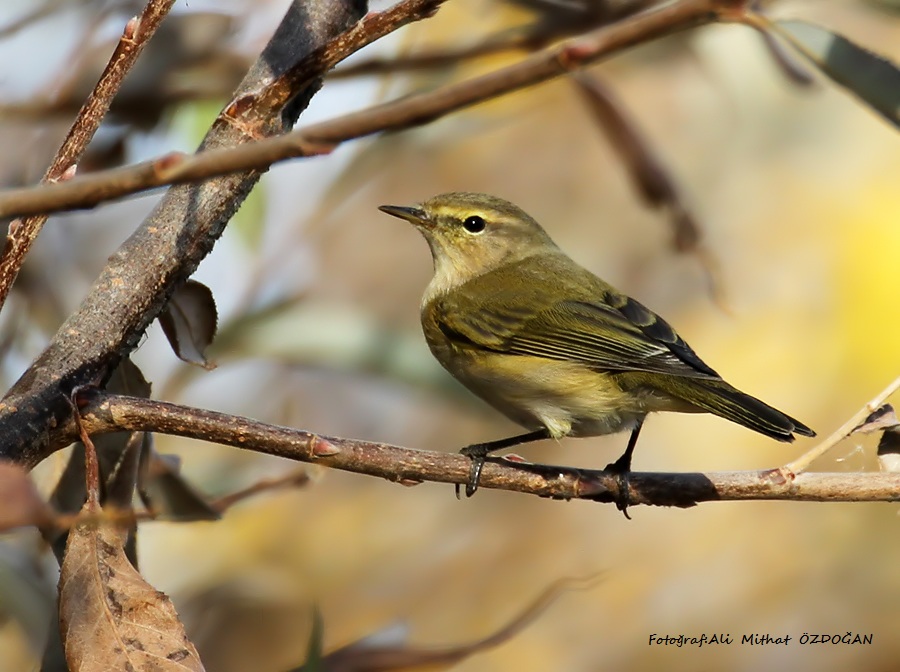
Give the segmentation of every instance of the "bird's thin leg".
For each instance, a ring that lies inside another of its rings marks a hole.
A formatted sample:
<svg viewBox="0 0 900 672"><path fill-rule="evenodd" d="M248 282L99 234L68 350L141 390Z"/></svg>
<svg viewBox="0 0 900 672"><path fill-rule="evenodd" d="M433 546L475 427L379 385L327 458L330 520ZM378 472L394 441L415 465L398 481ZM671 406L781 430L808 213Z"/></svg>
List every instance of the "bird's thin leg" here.
<svg viewBox="0 0 900 672"><path fill-rule="evenodd" d="M633 430L630 437L625 451L617 460L606 467L606 471L613 472L616 476L618 492L618 496L616 500L616 505L618 510L622 511L626 518L631 519L626 510L630 504L629 497L629 475L631 471L631 463L633 454L641 428L644 420L639 420Z"/></svg>
<svg viewBox="0 0 900 672"><path fill-rule="evenodd" d="M544 428L527 433L489 442L474 444L462 448L459 452L473 460L465 492L467 497L471 497L477 490L483 466L488 455L494 451L526 443L550 438L550 432ZM456 484L455 489L457 498L460 498L460 485Z"/></svg>

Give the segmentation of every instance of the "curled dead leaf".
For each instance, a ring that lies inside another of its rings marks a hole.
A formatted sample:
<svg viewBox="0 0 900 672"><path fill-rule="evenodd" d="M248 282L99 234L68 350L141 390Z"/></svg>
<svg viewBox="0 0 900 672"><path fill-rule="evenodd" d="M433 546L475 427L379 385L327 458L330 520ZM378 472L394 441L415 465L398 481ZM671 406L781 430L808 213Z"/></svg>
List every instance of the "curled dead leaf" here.
<svg viewBox="0 0 900 672"><path fill-rule="evenodd" d="M176 290L165 309L159 316L160 324L176 355L184 361L208 369L213 369L216 365L206 358L206 351L215 337L218 317L215 303L211 290L203 284L193 280L189 280Z"/></svg>
<svg viewBox="0 0 900 672"><path fill-rule="evenodd" d="M182 522L188 522L206 520L216 520L220 518L218 511L211 506L204 495L200 492L180 474L180 462L176 456L162 455L156 452L148 435L145 441L144 455L138 480L138 492L145 507L158 519Z"/></svg>
<svg viewBox="0 0 900 672"><path fill-rule="evenodd" d="M850 432L851 435L857 433L870 433L900 427L900 423L891 404L884 404L874 411L861 423Z"/></svg>

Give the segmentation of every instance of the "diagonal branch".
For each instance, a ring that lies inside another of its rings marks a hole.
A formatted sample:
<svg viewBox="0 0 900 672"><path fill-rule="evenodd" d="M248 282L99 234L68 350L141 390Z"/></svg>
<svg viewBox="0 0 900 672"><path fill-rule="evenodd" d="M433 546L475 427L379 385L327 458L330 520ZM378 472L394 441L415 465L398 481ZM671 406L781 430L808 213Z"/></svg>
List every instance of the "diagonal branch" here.
<svg viewBox="0 0 900 672"><path fill-rule="evenodd" d="M325 121L277 138L270 138L229 150L210 151L189 157L173 154L129 167L100 172L57 185L0 192L0 216L91 207L101 202L165 185L189 183L206 178L250 169L263 170L278 161L328 152L343 142L381 132L401 130L430 122L448 114L545 81L607 57L624 49L665 35L718 20L717 7L730 4L725 0L681 0L554 46L512 65L478 77Z"/></svg>
<svg viewBox="0 0 900 672"><path fill-rule="evenodd" d="M565 36L559 26L539 24L528 29L497 35L475 44L449 47L424 53L398 57L376 57L337 68L328 74L328 80L432 70L439 68L455 67L464 61L516 50L532 50L544 47L551 42ZM581 27L577 32L584 32L585 28Z"/></svg>
<svg viewBox="0 0 900 672"><path fill-rule="evenodd" d="M580 6L564 7L552 2L545 5L532 6L531 10L538 10L533 23L490 36L475 44L445 47L409 55L390 58L375 57L338 68L328 74L328 80L335 79L430 70L457 66L466 60L516 50L532 51L547 46L552 42L587 32L605 25L611 24L660 4L665 0L617 0L611 3L601 0Z"/></svg>
<svg viewBox="0 0 900 672"><path fill-rule="evenodd" d="M718 261L702 241L702 230L688 207L674 178L652 146L642 134L610 89L600 79L581 72L575 72L573 79L599 126L625 166L640 196L649 206L667 211L674 234L673 245L677 252L692 254L700 263L705 272L712 297L722 307L725 303L722 294Z"/></svg>
<svg viewBox="0 0 900 672"><path fill-rule="evenodd" d="M469 478L470 460L460 454L429 452L366 441L324 436L305 431L263 423L248 418L135 397L112 395L101 392L83 392L78 399L83 423L88 432L149 431L193 438L381 478L411 486L424 481L465 484ZM688 507L704 501L752 500L829 501L833 502L900 501L900 473L804 473L793 476L782 468L758 471L702 473L632 473L628 485L629 504ZM616 476L609 472L540 465L496 459L485 464L479 486L561 499L585 499L603 502L616 502L619 487Z"/></svg>
<svg viewBox="0 0 900 672"><path fill-rule="evenodd" d="M173 5L175 0L149 0L141 15L128 21L122 36L99 80L77 115L74 122L43 179L44 183L52 183L66 179L73 171L100 125L125 77ZM6 246L0 259L0 310L2 308L27 254L47 219L46 214L36 214L25 219L13 221L9 227Z"/></svg>
<svg viewBox="0 0 900 672"><path fill-rule="evenodd" d="M123 357L134 348L143 332L164 307L171 293L191 275L201 260L209 253L229 220L261 175L259 171L250 170L198 184L172 188L138 229L112 257L78 309L66 320L45 350L7 394L0 406L0 432L5 436L0 455L24 465L33 465L62 445L62 437L70 428L73 416L65 401L72 388L87 384L102 385ZM321 75L338 60L352 52L370 36L357 34L353 40L340 40L341 34L354 28L365 8L362 0L319 0L315 2L294 0L268 45L239 86L235 99L214 123L200 147L200 152L251 142L257 138L286 133L321 85ZM397 26L431 14L438 0L408 0L399 4ZM304 58L314 62L306 72L320 73L301 82L293 75ZM272 108L258 101L275 101ZM327 48L337 40L334 51Z"/></svg>
<svg viewBox="0 0 900 672"><path fill-rule="evenodd" d="M852 434L860 423L864 421L869 415L877 409L890 397L900 389L900 377L897 377L882 391L866 404L835 431L807 452L783 467L788 473L799 474L809 468L814 461L822 457L839 443Z"/></svg>

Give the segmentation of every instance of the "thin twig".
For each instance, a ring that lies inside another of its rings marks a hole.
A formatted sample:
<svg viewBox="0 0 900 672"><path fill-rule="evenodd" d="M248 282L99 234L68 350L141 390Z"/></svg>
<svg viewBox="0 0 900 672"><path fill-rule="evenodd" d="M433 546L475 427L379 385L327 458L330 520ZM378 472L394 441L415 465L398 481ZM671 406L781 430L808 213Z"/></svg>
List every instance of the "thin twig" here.
<svg viewBox="0 0 900 672"><path fill-rule="evenodd" d="M783 469L790 474L798 475L805 471L813 462L823 456L841 441L848 437L858 425L862 422L900 388L900 377L898 377L829 436L797 459L785 465Z"/></svg>
<svg viewBox="0 0 900 672"><path fill-rule="evenodd" d="M33 465L59 448L70 431L71 411L60 401L75 385L103 383L164 307L176 288L185 282L212 249L231 218L261 176L259 171L247 170L211 180L170 189L144 221L112 256L79 306L60 327L49 344L0 402L0 455L23 465ZM405 0L378 15L361 16L364 3L354 0L293 0L274 34L237 89L236 98L220 113L202 141L199 152L250 143L257 139L286 133L321 86L322 76L335 63L377 37L377 31L388 31L431 15L442 0ZM358 29L361 22L373 32Z"/></svg>
<svg viewBox="0 0 900 672"><path fill-rule="evenodd" d="M155 521L159 519L159 514L151 510L124 509L107 505L101 510L90 512L84 510L72 513L61 513L51 510L42 514L41 524L57 530L66 530L78 525L86 525L113 524L123 526L132 525L136 523ZM306 470L292 472L282 477L261 480L242 489L222 496L209 503L210 507L219 513L223 513L233 506L258 495L286 489L303 487L309 483L310 478ZM29 519L21 521L22 525L31 524L35 521ZM10 528L2 528L1 532Z"/></svg>
<svg viewBox="0 0 900 672"><path fill-rule="evenodd" d="M318 435L311 432L262 423L248 418L135 397L111 395L97 391L82 394L79 400L83 423L89 432L150 431L203 440L385 479L410 486L425 481L464 484L469 478L470 460L461 454L429 452L366 441ZM631 473L627 487L629 504L688 507L703 501L756 500L827 501L833 502L900 501L900 473L821 473L785 474L782 468L758 471L699 473ZM485 464L480 483L483 488L501 489L560 499L584 499L614 503L618 496L618 479L611 472L532 464L498 458Z"/></svg>
<svg viewBox="0 0 900 672"><path fill-rule="evenodd" d="M295 91L312 79L328 71L351 54L409 23L431 17L446 0L406 0L380 12L371 12L342 34L293 64L260 91L252 91L234 100L226 109L225 115L234 110L241 111L249 106L263 109L280 107L286 105Z"/></svg>
<svg viewBox="0 0 900 672"><path fill-rule="evenodd" d="M264 170L275 162L328 152L343 142L380 132L400 130L428 123L455 111L540 83L606 57L623 49L668 34L716 21L718 8L724 0L683 0L594 31L542 51L517 63L482 76L315 124L286 135L226 149L208 151L188 157L180 154L170 154L148 162L78 177L66 183L0 192L0 217L92 207L102 202L165 185L195 182L205 178L250 170Z"/></svg>
<svg viewBox="0 0 900 672"><path fill-rule="evenodd" d="M222 496L210 503L211 508L221 513L239 502L257 495L284 489L296 489L307 485L311 480L306 467L279 477L260 480L240 490Z"/></svg>
<svg viewBox="0 0 900 672"><path fill-rule="evenodd" d="M100 470L98 453L88 430L82 421L81 415L75 401L76 391L74 391L70 400L74 413L73 414L78 434L78 439L83 443L85 454L85 492L90 509L98 509L100 504Z"/></svg>
<svg viewBox="0 0 900 672"><path fill-rule="evenodd" d="M457 67L461 62L509 51L537 49L564 35L557 27L539 25L532 29L495 36L479 43L458 47L453 47L405 56L384 58L371 58L337 68L327 75L329 80L436 69L444 67Z"/></svg>
<svg viewBox="0 0 900 672"><path fill-rule="evenodd" d="M53 183L70 177L106 114L126 75L173 5L176 0L149 0L140 17L134 17L128 21L118 44L93 90L83 105L43 179L43 183ZM47 219L46 214L33 212L34 216L12 222L9 227L6 246L0 262L0 310L3 305L31 246Z"/></svg>
<svg viewBox="0 0 900 672"><path fill-rule="evenodd" d="M597 77L583 72L575 72L572 77L599 126L623 163L641 198L651 207L667 211L673 232L673 245L677 252L692 255L698 260L706 276L711 298L724 311L727 305L722 288L720 268L715 255L702 243L702 231L696 219L689 209L673 175L608 86Z"/></svg>
<svg viewBox="0 0 900 672"><path fill-rule="evenodd" d="M491 649L511 639L532 623L566 591L587 591L606 576L602 572L590 577L561 579L550 585L506 624L488 635L471 642L439 646L417 647L404 642L379 641L369 638L353 643L333 651L321 658L321 666L307 664L299 668L295 668L290 672L310 672L315 669L336 670L436 670L447 669L477 653Z"/></svg>
<svg viewBox="0 0 900 672"><path fill-rule="evenodd" d="M475 44L448 47L415 54L388 58L371 58L338 68L329 73L328 79L335 79L430 70L445 67L455 67L467 60L510 51L523 50L529 51L542 48L554 41L574 36L621 20L657 4L661 0L632 0L626 3L619 2L608 5L598 2L593 2L567 16L556 7L532 8L539 10L533 24L511 29L488 37Z"/></svg>

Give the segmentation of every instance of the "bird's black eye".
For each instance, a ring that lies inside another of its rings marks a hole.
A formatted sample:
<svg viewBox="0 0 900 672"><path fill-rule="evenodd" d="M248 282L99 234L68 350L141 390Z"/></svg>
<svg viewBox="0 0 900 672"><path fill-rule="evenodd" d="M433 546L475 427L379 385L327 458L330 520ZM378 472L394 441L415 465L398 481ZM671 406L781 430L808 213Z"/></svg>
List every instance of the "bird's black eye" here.
<svg viewBox="0 0 900 672"><path fill-rule="evenodd" d="M463 223L463 226L469 233L476 234L483 232L486 226L485 220L482 217L475 215L466 218Z"/></svg>

